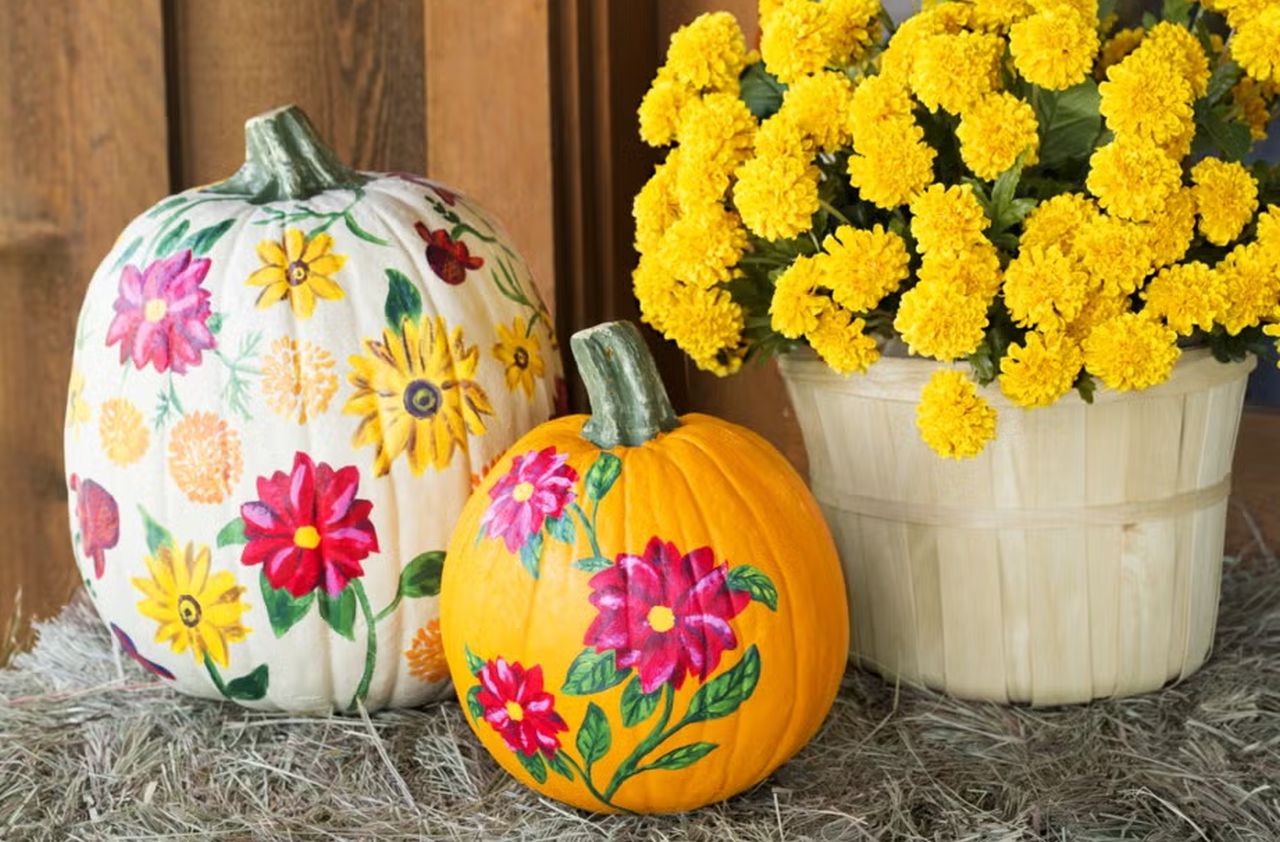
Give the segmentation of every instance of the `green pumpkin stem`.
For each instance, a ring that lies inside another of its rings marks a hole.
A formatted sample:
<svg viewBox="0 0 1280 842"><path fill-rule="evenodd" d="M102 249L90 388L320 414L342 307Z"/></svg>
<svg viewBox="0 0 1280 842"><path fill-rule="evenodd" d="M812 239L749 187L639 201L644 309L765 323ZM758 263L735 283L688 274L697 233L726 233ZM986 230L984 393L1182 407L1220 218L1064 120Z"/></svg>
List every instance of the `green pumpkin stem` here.
<svg viewBox="0 0 1280 842"><path fill-rule="evenodd" d="M638 329L631 322L620 321L606 323L579 331L571 337L571 349L588 393L592 415L583 427L582 435L597 446L607 450L617 446L637 446L675 428L679 423L653 359Z"/></svg>
<svg viewBox="0 0 1280 842"><path fill-rule="evenodd" d="M245 196L251 202L257 204L287 200L301 200L329 190L358 188L369 179L340 161L334 151L326 145L305 113L297 105L289 105L251 117L245 124L246 151L244 164L231 178L207 188L208 192Z"/></svg>

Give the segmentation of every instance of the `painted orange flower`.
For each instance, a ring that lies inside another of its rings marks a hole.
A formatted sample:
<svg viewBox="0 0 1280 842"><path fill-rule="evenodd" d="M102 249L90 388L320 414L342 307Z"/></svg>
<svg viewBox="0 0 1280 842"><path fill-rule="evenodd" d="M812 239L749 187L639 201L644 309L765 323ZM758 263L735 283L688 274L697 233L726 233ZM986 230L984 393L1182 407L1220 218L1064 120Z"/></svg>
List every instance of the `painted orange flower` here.
<svg viewBox="0 0 1280 842"><path fill-rule="evenodd" d="M200 503L218 503L226 498L240 478L243 466L239 434L213 412L197 411L184 416L172 431L169 448L169 471L177 485L190 500Z"/></svg>
<svg viewBox="0 0 1280 842"><path fill-rule="evenodd" d="M490 459L480 468L479 473L470 473L470 486L472 491L479 487L483 480L496 464L501 460L502 453Z"/></svg>
<svg viewBox="0 0 1280 842"><path fill-rule="evenodd" d="M309 341L299 341L289 337L281 337L272 344L269 354L263 359L262 386L267 404L272 411L287 419L296 417L298 424L305 424L309 419L325 412L338 387L338 380L333 371L335 364L333 357L321 347Z"/></svg>
<svg viewBox="0 0 1280 842"><path fill-rule="evenodd" d="M144 422L142 413L132 402L123 398L111 398L102 403L99 414L99 432L103 449L108 458L115 464L122 467L128 466L139 460L148 448L149 434Z"/></svg>
<svg viewBox="0 0 1280 842"><path fill-rule="evenodd" d="M411 675L425 682L438 682L449 676L440 636L438 619L432 619L417 631L409 648L405 653Z"/></svg>

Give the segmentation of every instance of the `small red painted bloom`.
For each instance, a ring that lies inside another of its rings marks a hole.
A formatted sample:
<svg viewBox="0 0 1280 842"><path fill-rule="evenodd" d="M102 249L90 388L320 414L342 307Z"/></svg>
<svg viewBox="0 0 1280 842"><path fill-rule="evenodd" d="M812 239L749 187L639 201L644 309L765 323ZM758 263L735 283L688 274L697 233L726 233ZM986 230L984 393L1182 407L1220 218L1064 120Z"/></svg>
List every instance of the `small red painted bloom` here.
<svg viewBox="0 0 1280 842"><path fill-rule="evenodd" d="M262 564L271 587L285 589L297 598L322 586L331 597L340 593L350 580L364 575L360 561L379 549L376 531L370 519L371 501L356 498L359 480L358 468L350 465L336 470L326 463L315 464L306 453L297 452L290 473L277 471L270 477L258 477L257 488L261 499L243 504L241 510L247 541L241 558L244 565Z"/></svg>
<svg viewBox="0 0 1280 842"><path fill-rule="evenodd" d="M566 463L569 454L556 452L553 446L537 451L532 451L516 456L508 473L490 488L489 495L492 501L482 518L482 526L489 538L502 537L509 552L518 552L530 538L540 530L547 518L558 518L575 498L574 484L578 479L578 472Z"/></svg>
<svg viewBox="0 0 1280 842"><path fill-rule="evenodd" d="M703 681L718 667L723 652L737 647L738 640L728 621L741 612L750 601L750 594L727 587L728 564L718 565L710 547L703 547L682 555L675 544L655 537L649 541L643 556L620 554L615 564L593 576L589 583L593 590L590 600L599 612L587 631L584 642L599 652L614 650L617 668L635 667L645 694L669 682L677 690L689 674Z"/></svg>
<svg viewBox="0 0 1280 842"><path fill-rule="evenodd" d="M526 669L519 662L508 663L501 657L488 661L476 674L481 686L476 698L484 708L483 718L497 731L511 750L532 758L540 750L550 759L561 746L556 733L569 730L567 724L554 709L555 697L544 690L542 667L537 665Z"/></svg>
<svg viewBox="0 0 1280 842"><path fill-rule="evenodd" d="M459 239L455 241L444 228L433 231L420 221L415 224L415 230L426 244L426 257L431 268L436 275L447 284L457 285L466 281L466 271L482 268L484 262L482 257L471 255L466 244Z"/></svg>
<svg viewBox="0 0 1280 842"><path fill-rule="evenodd" d="M90 479L81 479L75 474L71 474L70 487L76 494L76 511L82 549L86 556L93 559L95 577L101 579L105 571L105 551L114 547L118 544L120 522L117 501L102 486Z"/></svg>
<svg viewBox="0 0 1280 842"><path fill-rule="evenodd" d="M121 364L131 360L139 371L149 364L162 373L170 369L178 375L202 361L202 352L215 348L216 340L207 323L211 313L209 300L211 293L201 285L210 267L210 259L194 259L191 250L183 250L169 257L155 261L141 271L133 265L126 265L121 274L117 299L114 305L116 314L107 331L106 346L119 343Z"/></svg>

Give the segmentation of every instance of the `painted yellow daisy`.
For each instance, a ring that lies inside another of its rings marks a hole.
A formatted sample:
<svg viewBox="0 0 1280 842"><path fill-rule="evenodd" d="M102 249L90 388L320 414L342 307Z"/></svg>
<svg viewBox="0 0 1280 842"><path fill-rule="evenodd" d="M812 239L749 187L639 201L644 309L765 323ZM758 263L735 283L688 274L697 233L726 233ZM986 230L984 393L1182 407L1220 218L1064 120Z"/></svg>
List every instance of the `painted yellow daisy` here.
<svg viewBox="0 0 1280 842"><path fill-rule="evenodd" d="M506 382L509 390L523 389L526 395L532 397L536 378L544 375L545 369L538 340L532 331L532 325L527 325L523 317L517 317L509 328L506 324L497 324L498 342L492 346L493 356L504 365Z"/></svg>
<svg viewBox="0 0 1280 842"><path fill-rule="evenodd" d="M332 277L345 264L346 256L332 253L333 238L325 232L308 239L300 229L287 229L282 241L264 240L259 243L257 252L264 265L250 276L246 282L250 286L262 287L257 300L257 307L265 309L287 298L296 316L303 319L309 318L314 312L316 298L331 300L343 299L345 293Z"/></svg>
<svg viewBox="0 0 1280 842"><path fill-rule="evenodd" d="M210 575L210 551L207 546L188 543L182 550L167 542L158 548L154 555L144 557L151 578L133 577L132 584L146 596L136 605L141 614L159 623L155 638L156 643L167 643L175 654L190 650L197 663L212 661L224 667L229 665L228 644L244 640L250 630L240 620L250 606L240 600L246 590L237 584L231 571L221 571Z"/></svg>
<svg viewBox="0 0 1280 842"><path fill-rule="evenodd" d="M85 379L82 371L77 368L73 367L69 383L65 425L67 429L71 430L78 441L80 433L80 427L90 420L91 412L90 406L84 397Z"/></svg>
<svg viewBox="0 0 1280 842"><path fill-rule="evenodd" d="M144 423L141 411L131 402L124 398L112 398L103 402L100 408L98 425L103 450L111 462L123 468L139 460L147 449L149 442L149 433Z"/></svg>
<svg viewBox="0 0 1280 842"><path fill-rule="evenodd" d="M456 449L468 452L468 435L482 435L486 430L484 417L494 411L485 390L473 379L480 360L477 346L466 346L461 327L449 331L442 316L425 316L419 321L404 319L401 332L385 328L380 339L365 339L366 356L353 355L348 359L353 368L347 377L357 390L344 407L344 413L363 416L353 438L354 447L375 446L374 472L378 477L389 473L393 460L405 452L413 474L420 475L430 466L440 471L448 466Z"/></svg>

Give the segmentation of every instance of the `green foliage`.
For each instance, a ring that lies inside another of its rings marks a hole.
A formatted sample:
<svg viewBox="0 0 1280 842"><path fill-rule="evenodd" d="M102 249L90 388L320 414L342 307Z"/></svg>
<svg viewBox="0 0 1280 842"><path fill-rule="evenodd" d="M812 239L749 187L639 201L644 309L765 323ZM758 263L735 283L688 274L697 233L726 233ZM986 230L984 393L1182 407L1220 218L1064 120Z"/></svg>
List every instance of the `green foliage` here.
<svg viewBox="0 0 1280 842"><path fill-rule="evenodd" d="M763 62L757 62L748 66L740 78L739 96L754 116L760 120L766 119L778 111L782 104L783 96L787 87L765 69Z"/></svg>
<svg viewBox="0 0 1280 842"><path fill-rule="evenodd" d="M439 595L446 552L437 550L422 553L417 556L402 570L398 585L398 597L418 598Z"/></svg>
<svg viewBox="0 0 1280 842"><path fill-rule="evenodd" d="M1040 146L1038 154L1040 166L1047 169L1060 169L1070 163L1081 163L1089 157L1102 130L1102 123L1099 111L1100 97L1096 83L1091 78L1061 92L1033 88L1032 101L1039 122Z"/></svg>
<svg viewBox="0 0 1280 842"><path fill-rule="evenodd" d="M385 272L388 279L389 285L384 305L385 316L390 327L397 332L402 331L404 319L408 319L415 322L420 318L422 310L422 297L417 287L404 273L389 267Z"/></svg>
<svg viewBox="0 0 1280 842"><path fill-rule="evenodd" d="M569 695L589 695L606 690L619 684L628 677L630 670L619 670L616 666L612 650L598 653L592 648L585 648L571 663L561 690Z"/></svg>
<svg viewBox="0 0 1280 842"><path fill-rule="evenodd" d="M316 592L312 591L300 597L295 597L286 589L273 587L267 578L265 570L260 572L259 582L264 607L274 634L278 639L286 633L307 614L316 598Z"/></svg>
<svg viewBox="0 0 1280 842"><path fill-rule="evenodd" d="M322 588L317 589L319 610L321 616L333 631L349 640L354 640L354 624L357 608L354 585L350 584L336 596L331 596Z"/></svg>
<svg viewBox="0 0 1280 842"><path fill-rule="evenodd" d="M752 694L760 679L761 663L757 647L753 644L746 651L741 660L730 669L712 679L698 689L691 701L684 720L687 724L721 718L735 712Z"/></svg>

